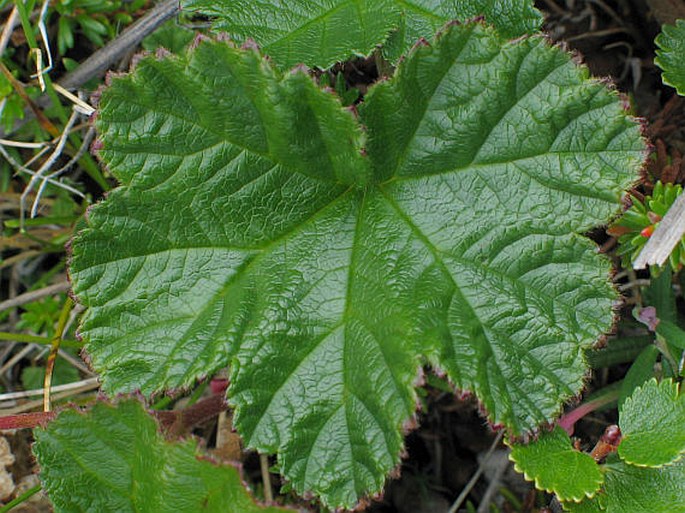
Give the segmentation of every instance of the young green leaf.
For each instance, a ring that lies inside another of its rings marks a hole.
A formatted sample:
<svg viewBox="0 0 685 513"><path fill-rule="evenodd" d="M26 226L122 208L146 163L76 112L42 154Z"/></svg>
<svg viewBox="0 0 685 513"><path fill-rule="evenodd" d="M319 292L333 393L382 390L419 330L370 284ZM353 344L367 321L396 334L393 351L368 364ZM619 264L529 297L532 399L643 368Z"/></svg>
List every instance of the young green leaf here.
<svg viewBox="0 0 685 513"><path fill-rule="evenodd" d="M656 51L657 56L654 61L663 71L662 78L663 82L675 88L680 95L685 95L685 20L678 19L675 25L664 25L661 32L657 37L655 41L658 47Z"/></svg>
<svg viewBox="0 0 685 513"><path fill-rule="evenodd" d="M189 440L179 443L171 443L164 440L154 419L147 414L139 400L125 400L115 406L98 402L88 414L66 409L44 429L36 429L34 451L41 469L41 480L57 512L91 511L125 513L217 512L226 513L287 513L293 510L256 505L245 489L237 469L231 466L215 464L203 458L198 451L196 441Z"/></svg>
<svg viewBox="0 0 685 513"><path fill-rule="evenodd" d="M225 31L241 42L252 37L279 66L289 67L301 63L325 69L354 55L363 56L369 55L375 47L384 43L395 28L385 52L394 62L422 37L429 38L450 19L463 21L482 15L508 38L536 32L540 28L542 17L530 0L425 0L409 2L401 0L327 0L313 3L307 0L290 0L286 2L243 0L183 0L183 7L214 18L214 29Z"/></svg>
<svg viewBox="0 0 685 513"><path fill-rule="evenodd" d="M641 466L657 467L668 464L681 457L685 451L685 395L679 393L679 385L670 380L665 380L660 383L652 379L639 388L625 401L620 412L620 426L623 437L618 449L619 455L628 463Z"/></svg>
<svg viewBox="0 0 685 513"><path fill-rule="evenodd" d="M574 449L569 436L562 428L557 426L552 432L540 434L539 439L526 444L512 444L510 458L514 462L517 471L523 473L528 480L535 482L536 488L555 493L560 500L573 501L579 501L587 497L592 497L602 485L604 478L599 466L590 455Z"/></svg>
<svg viewBox="0 0 685 513"><path fill-rule="evenodd" d="M580 233L610 218L644 158L644 146L637 124L623 111L617 95L589 77L567 54L538 37L506 42L492 29L477 23L450 27L430 46L418 47L400 66L396 77L372 88L357 119L301 71L280 75L252 49L238 50L224 43L203 42L187 55L165 59L144 58L132 75L115 79L103 93L97 124L103 144L101 157L123 184L89 212L87 228L74 240L71 273L75 293L88 308L80 330L106 391L113 393L140 388L145 394L188 384L231 363L230 401L236 408L235 424L250 448L278 453L280 468L297 492L312 490L328 505L351 507L365 494L380 491L387 473L399 463L403 426L415 411L417 375L425 362L445 371L454 385L475 391L492 420L520 434L555 416L564 400L579 392L587 369L582 354L612 323L612 305L617 296L607 279L609 264Z"/></svg>

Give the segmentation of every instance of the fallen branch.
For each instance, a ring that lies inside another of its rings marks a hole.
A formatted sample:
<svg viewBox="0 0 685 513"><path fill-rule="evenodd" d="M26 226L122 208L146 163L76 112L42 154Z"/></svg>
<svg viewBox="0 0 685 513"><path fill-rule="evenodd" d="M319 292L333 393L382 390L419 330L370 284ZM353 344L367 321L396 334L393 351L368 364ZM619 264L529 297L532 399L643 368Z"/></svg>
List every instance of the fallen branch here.
<svg viewBox="0 0 685 513"><path fill-rule="evenodd" d="M94 53L73 71L64 76L58 83L66 89L76 89L91 79L102 74L113 65L124 57L127 52L134 48L148 35L166 21L180 12L180 0L165 0L154 7L146 14L125 30L121 35L99 50Z"/></svg>

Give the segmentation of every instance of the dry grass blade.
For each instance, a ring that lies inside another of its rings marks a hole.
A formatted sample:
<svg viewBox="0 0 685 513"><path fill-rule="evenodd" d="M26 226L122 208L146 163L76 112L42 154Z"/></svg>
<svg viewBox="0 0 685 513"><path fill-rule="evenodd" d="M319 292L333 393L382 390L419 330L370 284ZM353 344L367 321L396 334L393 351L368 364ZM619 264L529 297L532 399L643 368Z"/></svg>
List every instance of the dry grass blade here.
<svg viewBox="0 0 685 513"><path fill-rule="evenodd" d="M37 180L46 181L45 173L51 168L60 156L66 144L69 133L76 122L78 118L79 114L74 110L59 138L55 149L48 159L45 161L32 177L27 186L22 194L20 201L20 227L23 232L25 217L25 205L26 199L32 190ZM38 205L43 187L40 187L38 195L37 193L31 209L31 218L35 217Z"/></svg>
<svg viewBox="0 0 685 513"><path fill-rule="evenodd" d="M97 378L89 378L89 379L64 385L52 387L52 400L55 401L70 397L97 389L100 385ZM43 397L15 407L0 410L0 415L11 415L25 412L43 406ZM39 395L44 393L43 389L21 392L17 392L10 394L4 394L0 395L0 400L3 400L6 396L14 394L31 394L22 396L25 397Z"/></svg>
<svg viewBox="0 0 685 513"><path fill-rule="evenodd" d="M53 392L62 392L78 390L85 388L90 389L99 387L99 381L97 377L93 377L87 379L62 385L57 385L51 388ZM0 402L2 402L36 396L42 396L45 390L41 388L37 389L0 394ZM42 398L39 403L42 404ZM6 413L3 410L2 413Z"/></svg>

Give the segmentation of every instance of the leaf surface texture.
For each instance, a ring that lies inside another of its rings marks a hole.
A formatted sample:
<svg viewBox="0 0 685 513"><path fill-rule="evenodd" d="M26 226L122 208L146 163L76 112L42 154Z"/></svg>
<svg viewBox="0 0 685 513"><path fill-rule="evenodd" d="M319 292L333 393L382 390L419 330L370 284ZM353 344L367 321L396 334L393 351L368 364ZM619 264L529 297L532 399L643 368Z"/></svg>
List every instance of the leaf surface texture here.
<svg viewBox="0 0 685 513"><path fill-rule="evenodd" d="M73 242L71 273L75 293L88 310L80 330L105 389L111 393L141 389L145 394L190 385L196 379L231 364L229 399L236 408L236 425L250 448L278 453L280 469L300 494L311 489L328 505L351 507L365 494L379 492L389 471L399 463L403 427L416 411L416 388L423 364L445 371L455 387L474 390L492 420L520 434L555 416L564 400L579 392L587 369L582 353L610 328L616 294L608 281L609 264L581 234L608 219L618 208L622 190L632 182L645 150L637 124L623 111L617 95L591 79L564 52L535 37L509 42L480 23L449 27L431 46L418 46L400 66L395 77L372 88L356 116L299 70L281 75L253 49L240 50L222 42L203 42L186 57L141 60L133 74L116 80L103 92L97 124L104 146L100 156L123 185L90 211L87 228Z"/></svg>
<svg viewBox="0 0 685 513"><path fill-rule="evenodd" d="M314 2L307 0L280 0L276 1L250 0L183 0L184 8L213 17L215 29L226 32L240 41L253 38L280 66L288 67L299 63L325 68L354 56L367 56L378 46L387 43L384 53L394 62L421 38L429 38L447 22L453 20L465 21L478 16L483 16L507 37L515 37L534 32L540 28L542 17L529 0L321 0Z"/></svg>

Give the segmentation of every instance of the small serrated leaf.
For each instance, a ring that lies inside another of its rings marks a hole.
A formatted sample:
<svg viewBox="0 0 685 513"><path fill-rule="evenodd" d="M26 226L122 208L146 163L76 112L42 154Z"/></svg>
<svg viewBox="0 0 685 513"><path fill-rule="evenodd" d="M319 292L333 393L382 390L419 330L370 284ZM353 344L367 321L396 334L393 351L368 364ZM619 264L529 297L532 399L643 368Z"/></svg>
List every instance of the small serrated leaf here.
<svg viewBox="0 0 685 513"><path fill-rule="evenodd" d="M579 503L563 502L564 509L573 513L685 513L685 461L681 461L674 464L658 468L639 467L628 464L622 461L616 460L604 466L605 476L605 486L591 499L587 499Z"/></svg>
<svg viewBox="0 0 685 513"><path fill-rule="evenodd" d="M103 513L171 513L184 512L249 513L294 513L289 509L256 505L242 483L238 470L231 465L219 465L204 459L197 449L197 443L193 440L176 443L167 442L158 431L158 425L137 400L124 400L115 405L99 402L87 413L64 409L46 428L35 429L34 452L41 468L40 477L57 513L71 513L85 511Z"/></svg>
<svg viewBox="0 0 685 513"><path fill-rule="evenodd" d="M642 386L636 389L630 397L623 403L619 416L619 423L623 437L617 452L626 462L634 465L656 467L666 465L683 456L685 449L685 395L679 393L680 386L669 379L657 384L656 379L651 379Z"/></svg>
<svg viewBox="0 0 685 513"><path fill-rule="evenodd" d="M623 462L617 462L606 466L605 480L606 506L607 513L685 513L685 459L673 464L658 468L637 467Z"/></svg>
<svg viewBox="0 0 685 513"><path fill-rule="evenodd" d="M639 467L628 464L622 461L616 460L604 466L605 484L601 491L592 499L587 499L578 504L567 502L563 503L564 509L574 513L685 513L685 460L659 468Z"/></svg>
<svg viewBox="0 0 685 513"><path fill-rule="evenodd" d="M537 488L556 494L560 500L571 501L580 501L587 497L592 497L600 488L604 480L602 473L599 466L590 455L576 450L572 446L571 439L563 429L557 426L552 432L540 434L538 439L527 444L511 444L511 450L510 459L515 462L515 469L525 475L526 479L535 482Z"/></svg>
<svg viewBox="0 0 685 513"><path fill-rule="evenodd" d="M655 41L657 46L655 62L663 71L662 78L664 83L674 87L680 95L685 95L685 20L678 19L675 25L663 25L662 31L657 37Z"/></svg>

